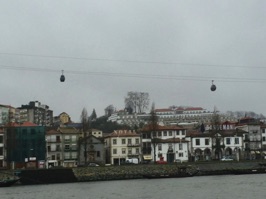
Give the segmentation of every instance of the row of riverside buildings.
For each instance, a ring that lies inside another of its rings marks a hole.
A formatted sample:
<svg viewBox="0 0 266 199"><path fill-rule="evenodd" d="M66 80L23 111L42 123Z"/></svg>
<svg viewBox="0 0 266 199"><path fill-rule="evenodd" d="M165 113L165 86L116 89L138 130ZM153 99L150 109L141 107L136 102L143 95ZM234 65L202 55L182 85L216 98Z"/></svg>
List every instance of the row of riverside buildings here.
<svg viewBox="0 0 266 199"><path fill-rule="evenodd" d="M251 117L245 117L237 121L225 121L215 125L210 123L202 124L202 128L198 129L190 128L186 125L174 124L176 123L166 124L158 123L155 128L146 123L143 127L136 131L119 129L104 135L102 131L95 129L90 129L86 132L82 132L81 124L72 123L68 114L64 112L58 116L53 118L53 123L59 125L44 125L30 121L17 122L16 120L11 120L0 127L0 168L37 168L62 167L72 167L83 166L93 162L102 165L108 164L115 165L123 164L129 158L136 158L141 162L150 162L162 160L172 164L177 158L183 162L190 161L206 161L219 160L224 156L229 156L238 161L243 160L264 159L266 152L266 125L263 123ZM12 107L4 106L9 108L9 117L16 115ZM2 121L6 118L2 116Z"/></svg>

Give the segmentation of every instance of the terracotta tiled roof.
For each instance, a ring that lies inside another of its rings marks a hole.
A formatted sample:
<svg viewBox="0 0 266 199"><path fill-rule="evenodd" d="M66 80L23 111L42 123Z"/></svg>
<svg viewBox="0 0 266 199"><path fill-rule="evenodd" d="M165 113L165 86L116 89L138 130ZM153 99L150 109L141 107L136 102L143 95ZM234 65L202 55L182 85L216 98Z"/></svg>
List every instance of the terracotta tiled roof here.
<svg viewBox="0 0 266 199"><path fill-rule="evenodd" d="M38 126L38 125L28 121L27 122L19 123L11 123L7 124L7 126L12 127L27 127Z"/></svg>
<svg viewBox="0 0 266 199"><path fill-rule="evenodd" d="M115 130L115 131L108 135L106 136L109 137L138 137L141 135L135 132L136 131L126 130Z"/></svg>
<svg viewBox="0 0 266 199"><path fill-rule="evenodd" d="M79 133L79 132L76 128L72 127L59 127L58 130L59 131L62 133L68 133L72 134L75 133Z"/></svg>
<svg viewBox="0 0 266 199"><path fill-rule="evenodd" d="M223 125L228 124L237 124L239 122L228 121L226 121L222 123Z"/></svg>
<svg viewBox="0 0 266 199"><path fill-rule="evenodd" d="M185 128L178 126L166 126L156 125L156 131L171 130L185 130ZM146 125L141 131L145 132L146 131L151 131L153 129L152 125Z"/></svg>
<svg viewBox="0 0 266 199"><path fill-rule="evenodd" d="M60 132L56 130L53 129L48 131L45 133L51 135L57 134L60 134Z"/></svg>
<svg viewBox="0 0 266 199"><path fill-rule="evenodd" d="M169 112L174 110L171 109L165 109L161 108L163 109L155 109L155 112Z"/></svg>
<svg viewBox="0 0 266 199"><path fill-rule="evenodd" d="M203 108L199 107L188 107L190 108L185 108L184 111L188 111L199 110L203 110Z"/></svg>

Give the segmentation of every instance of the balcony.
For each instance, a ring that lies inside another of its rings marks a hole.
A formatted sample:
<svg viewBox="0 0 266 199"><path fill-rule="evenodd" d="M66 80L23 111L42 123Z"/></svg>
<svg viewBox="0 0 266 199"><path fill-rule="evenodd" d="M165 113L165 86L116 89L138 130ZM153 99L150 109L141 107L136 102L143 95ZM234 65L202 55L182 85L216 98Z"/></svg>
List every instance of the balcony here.
<svg viewBox="0 0 266 199"><path fill-rule="evenodd" d="M136 144L127 144L127 147L140 147L142 145L138 144L134 143Z"/></svg>
<svg viewBox="0 0 266 199"><path fill-rule="evenodd" d="M128 157L137 157L141 155L141 153L136 153L138 152L134 153L128 154Z"/></svg>
<svg viewBox="0 0 266 199"><path fill-rule="evenodd" d="M47 140L47 143L61 143L61 140L59 139L55 140Z"/></svg>

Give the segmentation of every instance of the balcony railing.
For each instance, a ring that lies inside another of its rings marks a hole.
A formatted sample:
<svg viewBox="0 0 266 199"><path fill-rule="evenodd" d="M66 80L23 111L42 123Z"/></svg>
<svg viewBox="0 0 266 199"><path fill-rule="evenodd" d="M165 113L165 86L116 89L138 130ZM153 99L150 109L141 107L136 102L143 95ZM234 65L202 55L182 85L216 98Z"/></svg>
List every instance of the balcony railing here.
<svg viewBox="0 0 266 199"><path fill-rule="evenodd" d="M140 144L127 144L128 147L140 147Z"/></svg>
<svg viewBox="0 0 266 199"><path fill-rule="evenodd" d="M57 140L47 140L47 143L61 143L61 140L59 139Z"/></svg>

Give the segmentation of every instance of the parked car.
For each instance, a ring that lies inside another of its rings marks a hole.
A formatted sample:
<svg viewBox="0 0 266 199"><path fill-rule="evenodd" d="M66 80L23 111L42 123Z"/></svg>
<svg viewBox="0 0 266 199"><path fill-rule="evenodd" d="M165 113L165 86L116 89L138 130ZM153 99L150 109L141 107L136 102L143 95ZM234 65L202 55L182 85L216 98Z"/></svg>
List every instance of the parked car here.
<svg viewBox="0 0 266 199"><path fill-rule="evenodd" d="M94 163L89 163L88 166L91 167L100 166L98 164Z"/></svg>
<svg viewBox="0 0 266 199"><path fill-rule="evenodd" d="M233 161L235 159L228 157L224 157L220 160L223 161Z"/></svg>
<svg viewBox="0 0 266 199"><path fill-rule="evenodd" d="M180 159L176 159L175 158L174 163L182 163L182 160Z"/></svg>

